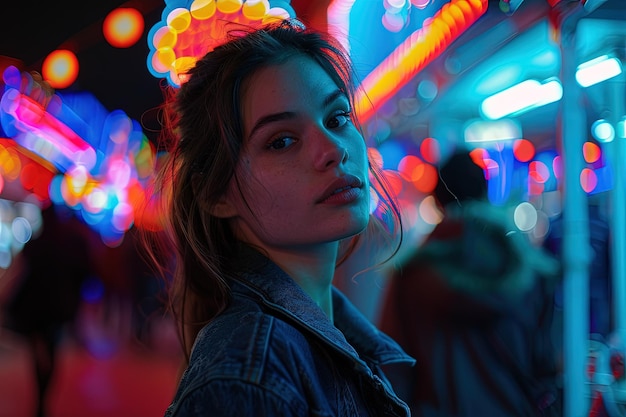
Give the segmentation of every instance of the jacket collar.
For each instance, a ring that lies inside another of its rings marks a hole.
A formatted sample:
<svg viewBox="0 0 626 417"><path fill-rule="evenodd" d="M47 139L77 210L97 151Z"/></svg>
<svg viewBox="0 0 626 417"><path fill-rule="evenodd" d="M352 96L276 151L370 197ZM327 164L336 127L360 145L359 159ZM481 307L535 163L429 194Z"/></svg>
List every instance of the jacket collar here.
<svg viewBox="0 0 626 417"><path fill-rule="evenodd" d="M415 363L414 359L407 355L396 342L376 328L338 289L333 288L334 325L318 305L276 264L259 252L248 246L241 246L240 258L232 287L233 294L252 292L261 304L275 315L279 315L293 324L309 332L344 355L362 364L364 360L380 365L399 362Z"/></svg>

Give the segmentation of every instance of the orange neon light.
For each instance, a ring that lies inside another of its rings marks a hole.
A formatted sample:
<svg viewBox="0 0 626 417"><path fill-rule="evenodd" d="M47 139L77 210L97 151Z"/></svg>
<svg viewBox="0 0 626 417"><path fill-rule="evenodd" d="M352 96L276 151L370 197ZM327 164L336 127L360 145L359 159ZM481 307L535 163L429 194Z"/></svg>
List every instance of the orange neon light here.
<svg viewBox="0 0 626 417"><path fill-rule="evenodd" d="M168 79L169 84L178 87L185 81L185 73L192 67L199 58L225 41L227 31L235 24L239 24L245 27L253 27L271 21L284 19L290 17L289 11L281 7L272 7L269 0L194 0L187 6L188 0L171 0L162 14L162 20L153 26L148 35L150 50L147 63L150 71L155 77Z"/></svg>
<svg viewBox="0 0 626 417"><path fill-rule="evenodd" d="M387 101L435 58L441 54L453 41L485 13L488 7L488 0L452 0L441 8L424 27L414 32L374 69L363 81L356 102L356 113L363 124Z"/></svg>

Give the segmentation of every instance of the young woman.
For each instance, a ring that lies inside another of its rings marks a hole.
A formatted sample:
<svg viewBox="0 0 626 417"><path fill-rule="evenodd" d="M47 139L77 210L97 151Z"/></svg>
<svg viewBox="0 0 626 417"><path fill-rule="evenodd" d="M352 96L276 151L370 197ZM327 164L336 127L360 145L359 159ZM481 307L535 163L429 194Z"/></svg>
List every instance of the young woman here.
<svg viewBox="0 0 626 417"><path fill-rule="evenodd" d="M372 230L384 231L370 214L370 178L378 178L368 160L365 140L352 115L353 85L350 64L335 42L291 19L255 30L231 32L229 40L199 60L175 95L173 124L176 140L160 176L160 187L167 201L169 246L176 254L170 280L170 307L179 324L187 363L175 397L165 416L408 416L408 407L395 394L378 366L393 362L414 363L395 342L372 326L331 283L336 266L349 255L359 237ZM152 244L153 257L167 273L168 258Z"/></svg>

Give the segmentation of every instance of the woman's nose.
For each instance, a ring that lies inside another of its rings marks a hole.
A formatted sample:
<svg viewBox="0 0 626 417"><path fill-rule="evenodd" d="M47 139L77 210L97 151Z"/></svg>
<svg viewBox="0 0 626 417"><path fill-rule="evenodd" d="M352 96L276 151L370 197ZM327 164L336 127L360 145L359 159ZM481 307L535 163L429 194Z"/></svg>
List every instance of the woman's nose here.
<svg viewBox="0 0 626 417"><path fill-rule="evenodd" d="M346 162L349 158L347 147L339 140L332 138L325 134L320 133L319 138L320 144L319 149L319 153L315 162L316 168L320 170L325 170L332 167Z"/></svg>

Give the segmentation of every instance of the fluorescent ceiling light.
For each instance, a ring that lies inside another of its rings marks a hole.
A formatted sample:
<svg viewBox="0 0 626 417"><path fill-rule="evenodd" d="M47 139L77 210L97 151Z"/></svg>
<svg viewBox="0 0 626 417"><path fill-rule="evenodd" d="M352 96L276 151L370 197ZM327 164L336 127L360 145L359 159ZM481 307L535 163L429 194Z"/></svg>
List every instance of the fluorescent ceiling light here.
<svg viewBox="0 0 626 417"><path fill-rule="evenodd" d="M527 80L486 98L481 105L481 112L487 119L496 120L506 116L518 115L525 112L538 107L560 100L563 92L562 87L559 81L554 78L542 83L536 80Z"/></svg>
<svg viewBox="0 0 626 417"><path fill-rule="evenodd" d="M468 123L464 130L464 139L466 143L476 143L512 140L522 138L522 130L520 125L516 121L509 119L502 119L495 121L475 120Z"/></svg>
<svg viewBox="0 0 626 417"><path fill-rule="evenodd" d="M622 73L622 69L621 62L614 57L609 57L607 54L578 65L575 77L578 83L583 87L588 87L616 76Z"/></svg>

